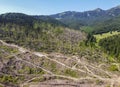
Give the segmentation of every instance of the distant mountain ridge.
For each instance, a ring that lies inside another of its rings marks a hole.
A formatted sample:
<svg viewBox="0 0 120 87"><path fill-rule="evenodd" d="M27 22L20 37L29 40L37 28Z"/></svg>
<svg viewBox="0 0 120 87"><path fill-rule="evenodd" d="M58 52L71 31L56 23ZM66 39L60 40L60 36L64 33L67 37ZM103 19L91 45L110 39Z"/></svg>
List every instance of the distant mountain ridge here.
<svg viewBox="0 0 120 87"><path fill-rule="evenodd" d="M34 22L39 21L40 22L44 22L56 25L58 26L58 25L62 26L66 26L66 25L59 21L51 17L47 16L39 16L29 15L21 13L4 13L6 14L1 14L0 17L1 21L0 19L0 22L11 22L9 23L13 22L12 23L25 25L28 24L32 25Z"/></svg>
<svg viewBox="0 0 120 87"><path fill-rule="evenodd" d="M25 21L27 17L28 21L37 20L42 21L46 21L50 23L53 23L59 25L66 26L71 28L78 29L78 30L83 26L91 25L96 24L96 23L105 21L118 16L120 15L120 5L118 6L117 6L107 10L104 10L100 8L95 8L97 9L82 12L70 11L68 11L64 12L51 15L46 15L48 16L42 15L29 15L18 13L8 13L0 15L0 18L2 15L2 18L9 18L7 19L18 17L17 19L19 20L20 19L23 18L23 20L21 20L19 21L23 21L24 19L25 18Z"/></svg>
<svg viewBox="0 0 120 87"><path fill-rule="evenodd" d="M120 6L115 6L117 7L114 7L110 9L106 10L101 10L103 9L98 8L94 10L87 11L81 12L72 11L68 11L56 14L50 15L50 17L52 17L70 26L74 28L75 27L70 25L72 24L76 24L77 22L78 26L77 28L79 29L81 26L80 24L85 25L90 25L97 22L107 20L109 19L120 15Z"/></svg>

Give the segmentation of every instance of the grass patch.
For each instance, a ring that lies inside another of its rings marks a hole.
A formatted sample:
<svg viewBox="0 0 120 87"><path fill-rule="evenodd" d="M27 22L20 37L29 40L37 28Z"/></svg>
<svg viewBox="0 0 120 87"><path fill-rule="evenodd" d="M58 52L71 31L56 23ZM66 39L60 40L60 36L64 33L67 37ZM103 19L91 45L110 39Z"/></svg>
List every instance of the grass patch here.
<svg viewBox="0 0 120 87"><path fill-rule="evenodd" d="M12 83L17 84L18 80L18 77L14 77L9 75L2 75L4 76L0 76L0 82L5 83Z"/></svg>
<svg viewBox="0 0 120 87"><path fill-rule="evenodd" d="M35 68L31 68L27 66L22 69L21 69L17 71L21 74L25 73L28 74L40 74L41 75L45 73L43 70Z"/></svg>
<svg viewBox="0 0 120 87"><path fill-rule="evenodd" d="M6 46L0 46L0 49L2 49L6 52L13 53L17 53L18 51L18 49Z"/></svg>
<svg viewBox="0 0 120 87"><path fill-rule="evenodd" d="M65 70L65 75L73 77L78 77L77 71L76 73L75 71L68 69Z"/></svg>
<svg viewBox="0 0 120 87"><path fill-rule="evenodd" d="M85 26L81 27L81 30L87 33L91 33L94 29L94 28L88 26Z"/></svg>
<svg viewBox="0 0 120 87"><path fill-rule="evenodd" d="M0 87L3 87L1 84Z"/></svg>
<svg viewBox="0 0 120 87"><path fill-rule="evenodd" d="M117 66L115 65L111 65L109 68L110 71L119 71Z"/></svg>

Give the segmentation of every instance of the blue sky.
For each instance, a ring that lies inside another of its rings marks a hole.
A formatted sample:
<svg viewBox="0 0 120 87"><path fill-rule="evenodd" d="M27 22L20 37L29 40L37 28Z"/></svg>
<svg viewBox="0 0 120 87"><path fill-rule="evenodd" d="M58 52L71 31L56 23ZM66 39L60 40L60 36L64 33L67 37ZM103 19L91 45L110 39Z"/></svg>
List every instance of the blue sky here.
<svg viewBox="0 0 120 87"><path fill-rule="evenodd" d="M105 10L115 6L120 5L120 0L0 0L0 14L10 12L15 12L24 13L32 15L46 15L58 13L66 11L77 11L81 12L83 11L92 10L96 8L100 8L105 9Z"/></svg>

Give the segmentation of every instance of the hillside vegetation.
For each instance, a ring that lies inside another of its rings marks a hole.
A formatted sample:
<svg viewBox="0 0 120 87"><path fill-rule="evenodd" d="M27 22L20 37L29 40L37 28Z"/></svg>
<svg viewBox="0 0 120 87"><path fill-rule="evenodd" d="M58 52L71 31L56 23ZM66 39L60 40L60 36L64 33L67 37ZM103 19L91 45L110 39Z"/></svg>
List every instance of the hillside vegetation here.
<svg viewBox="0 0 120 87"><path fill-rule="evenodd" d="M111 32L99 34L94 35L94 37L95 37L97 42L98 42L102 39L112 36L120 34L120 32L116 31L113 31Z"/></svg>
<svg viewBox="0 0 120 87"><path fill-rule="evenodd" d="M116 35L105 38L100 40L99 43L99 44L105 52L112 56L115 56L119 61L120 59L120 34L118 35Z"/></svg>
<svg viewBox="0 0 120 87"><path fill-rule="evenodd" d="M118 16L113 18L112 18L108 20L106 20L102 22L102 21L98 23L91 25L92 26L83 27L82 30L92 35L96 38L96 42L95 40L96 44L94 44L106 53L111 56L111 59L117 59L118 63L119 62L120 56L119 57L120 53L119 44L119 38L120 40L119 36L120 32L119 33L120 29L120 16Z"/></svg>

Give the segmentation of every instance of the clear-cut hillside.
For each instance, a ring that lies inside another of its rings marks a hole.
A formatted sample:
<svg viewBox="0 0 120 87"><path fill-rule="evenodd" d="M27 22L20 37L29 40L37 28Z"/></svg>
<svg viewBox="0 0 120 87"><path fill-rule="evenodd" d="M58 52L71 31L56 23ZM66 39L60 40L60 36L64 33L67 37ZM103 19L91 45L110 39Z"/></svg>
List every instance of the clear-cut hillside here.
<svg viewBox="0 0 120 87"><path fill-rule="evenodd" d="M119 67L118 63L108 63L108 61L106 57L104 57L101 53L94 51L96 52L92 52L88 49L85 50L87 51L83 51L81 55L66 55L59 53L54 53L56 52L50 53L48 54L39 52L31 51L22 47L12 44L8 44L0 40L0 82L2 87L6 86L9 87L18 87L16 86L25 87L29 87L33 86L35 87L39 86L38 87L44 86L42 87L48 87L52 86L53 87L56 85L61 86L59 87L66 86L71 87L80 86L85 87L83 86L90 87L111 86L115 85L115 87L119 85L120 84L119 81L120 80L119 75ZM116 67L116 71L112 71L113 68L111 67ZM95 60L93 59L97 57L99 56L99 59ZM92 54L92 58L91 56Z"/></svg>
<svg viewBox="0 0 120 87"><path fill-rule="evenodd" d="M64 87L62 86L69 87L77 87L75 86L82 87L101 87L101 86L105 87L109 86L113 87L115 86L116 87L120 85L120 72L120 65L118 59L111 56L104 52L101 48L96 46L95 39L92 35L76 30L70 29L65 25L59 21L56 20L52 18L44 16L31 16L19 13L6 13L8 14L4 14L0 15L0 70L0 86L3 87L52 87ZM96 11L103 11L100 9L96 9Z"/></svg>

